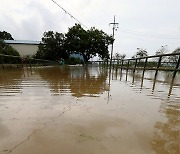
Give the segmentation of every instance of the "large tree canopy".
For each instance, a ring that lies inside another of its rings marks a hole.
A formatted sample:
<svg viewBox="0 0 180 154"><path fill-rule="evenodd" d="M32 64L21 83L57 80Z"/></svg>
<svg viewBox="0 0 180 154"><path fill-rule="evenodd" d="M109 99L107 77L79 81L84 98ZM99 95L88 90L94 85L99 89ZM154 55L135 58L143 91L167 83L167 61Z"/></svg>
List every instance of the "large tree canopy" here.
<svg viewBox="0 0 180 154"><path fill-rule="evenodd" d="M11 35L11 34L5 31L1 31L3 32L0 31L0 38L2 40L14 40Z"/></svg>
<svg viewBox="0 0 180 154"><path fill-rule="evenodd" d="M148 56L148 52L146 50L138 48L138 50L134 56L131 58L140 58Z"/></svg>
<svg viewBox="0 0 180 154"><path fill-rule="evenodd" d="M64 45L64 41L65 39L64 34L56 32L55 33L52 31L47 31L49 32L44 32L42 39L42 43L39 45L39 49L36 54L35 57L37 58L41 58L49 60L59 60L61 58L67 59L68 55L66 51L65 50Z"/></svg>
<svg viewBox="0 0 180 154"><path fill-rule="evenodd" d="M174 62L177 63L179 58L179 55L173 55L175 56L170 56L169 59L170 62ZM180 53L180 47L179 47L172 52L173 53Z"/></svg>
<svg viewBox="0 0 180 154"><path fill-rule="evenodd" d="M65 59L69 59L68 58L71 53L80 53L83 57L85 62L89 62L87 61L94 56L98 56L102 58L102 59L107 58L109 58L108 46L113 43L113 38L102 31L95 28L94 27L87 31L82 28L80 24L75 24L75 26L71 27L66 34L50 31L44 33L42 40L42 42L39 46L39 49L36 55L37 58L41 58L51 60L60 60L61 58Z"/></svg>
<svg viewBox="0 0 180 154"><path fill-rule="evenodd" d="M17 51L13 48L10 46L6 44L5 44L3 40L0 40L0 54L7 55L20 56L18 52L19 51Z"/></svg>
<svg viewBox="0 0 180 154"><path fill-rule="evenodd" d="M5 44L4 40L14 40L11 35L11 34L5 31L1 32L0 30L0 54L8 55L19 56L20 56L18 52L19 51L17 51L9 45Z"/></svg>
<svg viewBox="0 0 180 154"><path fill-rule="evenodd" d="M81 25L77 24L76 25L69 29L68 33L66 34L66 38L65 45L66 49L69 53L73 52L77 52L81 53L84 58L85 62L88 62L89 59L97 55L103 59L109 57L108 46L113 43L113 38L105 33L101 30L95 29L94 27L87 31L82 28Z"/></svg>

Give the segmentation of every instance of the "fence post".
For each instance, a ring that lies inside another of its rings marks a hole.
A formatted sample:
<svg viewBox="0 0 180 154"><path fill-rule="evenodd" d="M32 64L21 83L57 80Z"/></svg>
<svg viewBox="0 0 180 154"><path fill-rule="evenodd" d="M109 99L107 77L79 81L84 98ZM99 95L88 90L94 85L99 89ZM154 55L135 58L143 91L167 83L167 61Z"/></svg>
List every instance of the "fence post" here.
<svg viewBox="0 0 180 154"><path fill-rule="evenodd" d="M161 64L162 56L160 56L159 59L158 64L156 69L155 78L157 76L159 69L159 68Z"/></svg>
<svg viewBox="0 0 180 154"><path fill-rule="evenodd" d="M176 66L173 74L173 78L175 78L177 71L178 68L180 64L180 56L179 54L179 58Z"/></svg>
<svg viewBox="0 0 180 154"><path fill-rule="evenodd" d="M127 80L128 71L130 60L128 60L126 72L126 82Z"/></svg>
<svg viewBox="0 0 180 154"><path fill-rule="evenodd" d="M172 90L174 83L175 77L179 67L180 63L180 54L179 57L174 71L171 83L168 95L169 98L172 92Z"/></svg>
<svg viewBox="0 0 180 154"><path fill-rule="evenodd" d="M116 72L117 72L119 65L119 59L117 59Z"/></svg>
<svg viewBox="0 0 180 154"><path fill-rule="evenodd" d="M137 63L137 58L135 61L135 65L133 70L133 74L134 74L136 69Z"/></svg>
<svg viewBox="0 0 180 154"><path fill-rule="evenodd" d="M146 58L143 70L143 77L144 75L147 64L148 60L148 58Z"/></svg>
<svg viewBox="0 0 180 154"><path fill-rule="evenodd" d="M159 69L159 68L161 64L162 56L159 57L158 65L157 66L155 75L154 80L152 91L154 92L156 82L157 76Z"/></svg>
<svg viewBox="0 0 180 154"><path fill-rule="evenodd" d="M122 73L123 63L124 62L122 58L121 67L121 71Z"/></svg>
<svg viewBox="0 0 180 154"><path fill-rule="evenodd" d="M136 58L134 67L133 72L133 79L132 83L134 83L135 73L136 68L137 64L137 60Z"/></svg>
<svg viewBox="0 0 180 154"><path fill-rule="evenodd" d="M141 89L143 85L143 83L145 71L147 64L148 58L146 58L143 70L141 83Z"/></svg>

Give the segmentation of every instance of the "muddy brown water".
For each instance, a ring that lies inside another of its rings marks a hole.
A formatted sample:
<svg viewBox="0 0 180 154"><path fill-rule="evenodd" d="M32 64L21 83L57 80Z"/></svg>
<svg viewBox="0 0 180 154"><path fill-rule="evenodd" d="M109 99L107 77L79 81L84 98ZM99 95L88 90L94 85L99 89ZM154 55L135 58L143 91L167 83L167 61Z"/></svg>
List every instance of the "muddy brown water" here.
<svg viewBox="0 0 180 154"><path fill-rule="evenodd" d="M125 71L112 71L110 77L107 68L74 66L66 67L47 67L16 69L10 69L0 70L0 154L5 154L9 153L16 154L157 154L180 154L180 76L178 72L172 87L172 72L159 72L155 82L154 80L154 71L146 71L143 80L141 71L136 71L134 75L130 70L127 75Z"/></svg>

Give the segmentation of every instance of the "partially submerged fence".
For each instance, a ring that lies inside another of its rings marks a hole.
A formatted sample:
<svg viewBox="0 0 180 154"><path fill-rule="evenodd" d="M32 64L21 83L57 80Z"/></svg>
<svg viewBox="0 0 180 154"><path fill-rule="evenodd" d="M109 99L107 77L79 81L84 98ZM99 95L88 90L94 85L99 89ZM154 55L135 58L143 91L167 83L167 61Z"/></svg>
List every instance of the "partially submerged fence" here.
<svg viewBox="0 0 180 154"><path fill-rule="evenodd" d="M103 61L93 61L90 63L103 66L107 66L111 68L110 71L111 73L111 69L115 69L116 71L117 72L120 68L120 72L122 75L122 71L125 70L126 72L126 79L127 81L128 72L129 70L133 71L133 82L134 80L134 75L136 70L142 70L142 86L145 72L147 70L154 70L155 72L154 80L153 89L155 88L155 84L158 72L159 71L172 71L173 73L171 85L173 85L177 72L179 72L180 70L180 53L173 53L169 54L166 54L150 56L137 58L125 59L113 59L111 63L109 60ZM172 89L172 88L173 87L169 88ZM171 93L170 91L169 93Z"/></svg>
<svg viewBox="0 0 180 154"><path fill-rule="evenodd" d="M54 61L47 60L41 59L32 58L28 57L24 57L16 56L8 55L0 54L0 63L2 67L1 68L3 69L11 67L11 68L16 67L17 67L17 68L26 66L27 67L45 66L53 65L57 65L58 63Z"/></svg>
<svg viewBox="0 0 180 154"><path fill-rule="evenodd" d="M143 70L143 75L146 69L147 70L155 70L155 76L157 75L158 71L174 71L173 76L174 78L178 70L179 72L180 70L180 53L172 53L170 54L166 54L158 55L143 57L138 58L124 59L118 60L120 59L114 59L113 62L113 68L117 68L126 69L127 73L129 69L133 70L133 73L134 71L139 69Z"/></svg>
<svg viewBox="0 0 180 154"><path fill-rule="evenodd" d="M143 70L143 72L146 70L155 70L156 72L161 71L174 71L174 75L175 73L176 75L177 71L180 71L180 53L172 53L170 54L165 54L150 56L137 58L123 59L112 59L112 63L111 64L109 60L103 61L93 61L90 63L95 64L93 63L104 66L109 66L113 68L114 69L120 69L132 70L135 72L135 70ZM112 64L112 66L109 65Z"/></svg>
<svg viewBox="0 0 180 154"><path fill-rule="evenodd" d="M169 92L169 96L171 95L172 89L177 72L180 71L180 53L172 53L170 54L166 54L150 56L137 58L125 59L113 59L112 66L109 67L111 67L117 71L119 68L121 71L121 75L124 68L126 72L126 82L127 80L128 71L131 70L133 71L133 81L131 82L134 82L135 71L138 70L142 70L142 77L141 86L143 86L144 75L146 70L154 70L155 72L153 83L153 87L152 91L154 91L157 77L158 73L158 71L172 71L173 73L172 77L171 86ZM110 62L105 62L108 63Z"/></svg>
<svg viewBox="0 0 180 154"><path fill-rule="evenodd" d="M122 60L115 59L113 60L113 64L116 64L122 68L131 69L140 69L157 70L163 70L167 71L180 70L179 68L178 70L180 63L180 53L173 53L169 54L166 54L150 56L137 58L125 59L120 59Z"/></svg>

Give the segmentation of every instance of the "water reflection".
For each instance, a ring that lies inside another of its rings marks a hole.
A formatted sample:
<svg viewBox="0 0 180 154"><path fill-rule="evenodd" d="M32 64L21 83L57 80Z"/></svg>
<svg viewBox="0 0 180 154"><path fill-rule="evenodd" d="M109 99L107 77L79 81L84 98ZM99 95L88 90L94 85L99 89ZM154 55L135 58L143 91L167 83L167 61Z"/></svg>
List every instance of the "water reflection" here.
<svg viewBox="0 0 180 154"><path fill-rule="evenodd" d="M59 67L33 68L35 69L30 68L26 68L5 70L1 70L0 77L0 82L1 94L3 93L7 95L8 93L7 88L11 94L16 93L20 93L23 87L27 87L27 86L31 87L35 86L35 82L37 82L37 87L39 82L39 87L43 82L44 87L50 86L49 87L50 91L53 95L66 94L73 94L71 95L77 97L88 96L95 97L107 90L109 89L109 85L106 83L107 75L107 70L103 70L97 67L77 67L79 66L73 67L65 67L61 66L63 67Z"/></svg>
<svg viewBox="0 0 180 154"><path fill-rule="evenodd" d="M179 72L175 78L173 78L173 72L160 72L157 74L152 71L147 71L145 74L140 71L136 71L136 73L132 72L129 73L129 82L135 86L136 87L132 87L137 91L142 91L146 93L146 95L151 97L155 99L161 100L161 103L159 111L162 115L163 119L157 119L157 122L155 122L154 127L153 139L151 143L152 148L155 152L159 154L163 153L164 154L169 153L176 154L180 152L179 146L180 140L180 131L179 133L180 127L180 91ZM124 81L127 81L127 72L124 72L124 74L121 71L120 76L120 80L122 80L123 76L124 75ZM146 83L143 88L143 83L146 78L146 81L150 81L151 84L149 85ZM152 95L148 95L151 91L147 91L147 90L151 90L152 89ZM154 75L155 73L154 78L153 77L153 73ZM167 87L169 87L169 91L168 89Z"/></svg>
<svg viewBox="0 0 180 154"><path fill-rule="evenodd" d="M19 68L20 69L18 69L12 68L14 69L9 69L5 71L4 70L0 70L0 93L1 97L3 95L7 96L9 95L13 95L17 93L20 93L21 91L21 85L20 87L21 80L23 76L23 70Z"/></svg>
<svg viewBox="0 0 180 154"><path fill-rule="evenodd" d="M143 108L147 111L153 109L151 114L155 114L153 121L148 121L149 125L153 127L152 140L147 142L156 153L179 153L179 148L180 110L180 81L179 74L173 79L173 73L168 71L168 73L159 71L155 78L155 71L147 71L143 72L138 70L134 72L128 71L128 76L126 71L121 70L113 72L109 71L113 74L108 74L108 70L96 67L65 67L61 67L31 68L14 69L6 70L7 71L0 70L0 95L2 96L11 95L12 96L24 92L24 100L21 96L16 98L19 106L19 99L22 105L26 104L27 108L22 108L22 112L24 111L20 117L24 116L31 105L32 102L39 105L40 110L37 110L37 113L44 111L44 112L47 117L47 106L42 107L45 101L44 99L48 99L46 103L52 106L51 102L52 100L56 101L56 95L71 95L75 97L85 97L89 96L92 97L103 96L95 100L100 101L99 106L88 106L89 113L91 109L100 107L100 111L103 113L102 108L104 106L113 110L107 109L104 114L109 113L118 117L114 124L122 124L117 122L118 119L126 119L129 121L133 120L127 117L133 113L139 116L137 108L142 107L137 105L144 105L149 109ZM15 111L15 107L10 103L14 101L14 96L11 101L10 102L10 97L0 97L0 106L5 99L10 108L11 106L12 110L3 111L3 107L0 112L2 116L11 113L10 111ZM0 118L0 131L4 133L0 134L0 138L4 138L8 135L2 136L6 133L7 128L2 124L2 120ZM146 99L149 100L153 99L155 103L152 105L151 101L144 101L139 104L137 96L141 96ZM140 122L142 128L144 128L142 120L149 117L143 113L143 118L141 117L137 118ZM133 130L138 127L136 124L132 125L127 124L127 129ZM136 94L137 91L143 94L143 96L138 94L132 99L128 98L129 94ZM125 95L120 93L119 91L124 92L124 90L116 88L125 88L130 87ZM25 103L23 102L29 98L30 98L28 92L33 93L31 99ZM105 96L112 102L107 105L105 101ZM74 111L82 112L81 109L77 110L74 107ZM119 131L122 125L115 130L119 133ZM108 94L100 95L108 90ZM103 119L111 121L112 118L107 119L103 117ZM43 95L51 93L47 97ZM3 120L6 120L7 116L4 116ZM95 98L93 98L87 99L91 101ZM42 93L35 93L42 90ZM41 97L32 97L35 96L41 95ZM43 93L45 88L47 93ZM48 113L53 113L50 109ZM108 128L108 124L103 127ZM30 115L32 114L33 110L32 108ZM126 134L126 131L120 133ZM140 136L146 137L140 133ZM160 105L156 104L160 101ZM90 114L86 116L94 116ZM25 119L25 121L29 121L29 119ZM110 130L114 133L114 129ZM114 103L115 108L112 107ZM123 99L122 97L128 97ZM129 103L129 106L125 106ZM155 108L154 105L158 105ZM117 114L115 111L117 108ZM86 110L82 111L86 113ZM82 125L82 126L84 130L84 125ZM121 140L121 137L117 139ZM117 140L114 136L113 138Z"/></svg>
<svg viewBox="0 0 180 154"><path fill-rule="evenodd" d="M55 94L61 94L70 93L74 96L76 97L89 96L97 96L107 90L108 90L108 85L106 82L107 75L107 71L105 70L101 70L100 68L96 67L80 67L74 66L76 67L58 67L42 69L38 72L42 79L49 82L50 88L52 93Z"/></svg>
<svg viewBox="0 0 180 154"><path fill-rule="evenodd" d="M178 72L176 77L173 77L173 72L168 72L160 71L157 73L156 73L153 71L147 71L146 75L144 71L137 70L136 73L131 71L129 71L129 76L127 78L127 73L126 73L125 77L126 77L126 81L128 81L128 79L127 79L129 77L132 82L131 81L132 85L134 85L136 81L136 83L140 83L141 88L143 88L144 84L144 79L147 80L148 80L153 83L152 86L152 93L154 93L154 90L155 92L157 82L160 83L162 83L166 85L169 85L169 91L168 96L170 96L173 89L173 87L178 86L179 88L180 84L180 75ZM122 80L122 76L123 74L121 71L120 76L120 81ZM158 86L157 90L159 88Z"/></svg>
<svg viewBox="0 0 180 154"><path fill-rule="evenodd" d="M157 121L154 126L155 130L154 129L154 134L152 144L152 148L158 153L170 153L174 154L179 153L180 134L179 132L180 128L180 116L179 118L180 112L180 104L178 103L177 102L164 100L163 102L162 100L162 104L160 109L162 113L166 118L166 120L164 121Z"/></svg>
<svg viewBox="0 0 180 154"><path fill-rule="evenodd" d="M43 82L44 86L49 88L52 94L58 95L59 94L71 94L76 97L89 96L97 96L105 91L110 91L110 80L118 80L119 77L121 82L125 76L125 81L131 81L132 85L136 85L140 83L140 89L146 89L146 85L152 83L152 94L156 94L156 90L160 92L165 90L163 88L161 91L162 86L158 86L156 89L156 84L161 84L170 88L167 95L169 98L172 94L173 90L180 86L179 81L180 83L179 72L174 79L173 76L173 72L163 72L159 71L157 75L152 71L146 71L148 72L140 71L128 71L128 77L127 74L127 70L123 71L121 70L113 72L113 70L111 75L108 74L108 70L96 67L74 67L61 67L33 68L35 69L29 68L21 68L15 69L15 68L7 70L0 70L0 84L1 96L3 92L5 93L12 93L20 93L23 87L27 86L24 82L28 82L28 86L33 86L34 81L38 80L39 82ZM145 79L145 86L144 84ZM109 78L109 80L106 79Z"/></svg>

